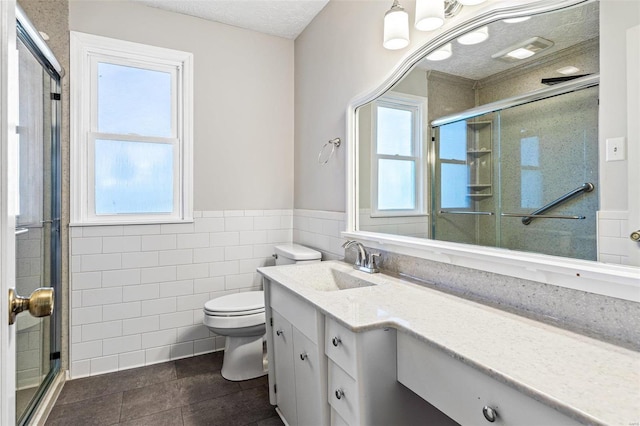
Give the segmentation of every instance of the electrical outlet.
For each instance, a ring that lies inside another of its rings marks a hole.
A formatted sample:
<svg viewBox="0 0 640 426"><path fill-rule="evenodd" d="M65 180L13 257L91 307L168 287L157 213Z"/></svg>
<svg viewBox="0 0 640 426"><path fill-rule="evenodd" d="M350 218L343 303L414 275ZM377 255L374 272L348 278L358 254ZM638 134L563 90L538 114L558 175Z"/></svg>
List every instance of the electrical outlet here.
<svg viewBox="0 0 640 426"><path fill-rule="evenodd" d="M616 138L611 138L606 140L606 162L615 161L621 161L626 159L626 142L624 137L620 137Z"/></svg>

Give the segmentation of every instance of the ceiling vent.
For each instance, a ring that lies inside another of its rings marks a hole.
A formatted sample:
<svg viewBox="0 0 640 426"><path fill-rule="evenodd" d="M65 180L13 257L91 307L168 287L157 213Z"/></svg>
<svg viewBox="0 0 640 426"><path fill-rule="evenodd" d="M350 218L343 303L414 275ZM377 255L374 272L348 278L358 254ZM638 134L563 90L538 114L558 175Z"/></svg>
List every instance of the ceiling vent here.
<svg viewBox="0 0 640 426"><path fill-rule="evenodd" d="M511 63L526 59L536 54L553 46L555 44L551 41L540 37L534 37L510 46L491 56L493 59L497 59Z"/></svg>

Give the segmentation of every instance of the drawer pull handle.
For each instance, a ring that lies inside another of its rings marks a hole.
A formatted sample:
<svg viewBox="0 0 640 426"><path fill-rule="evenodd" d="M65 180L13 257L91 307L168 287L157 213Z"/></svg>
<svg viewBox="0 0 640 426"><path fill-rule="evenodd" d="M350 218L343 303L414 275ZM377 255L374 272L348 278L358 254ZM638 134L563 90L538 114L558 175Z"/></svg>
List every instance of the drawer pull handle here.
<svg viewBox="0 0 640 426"><path fill-rule="evenodd" d="M338 400L342 399L345 395L344 391L340 388L335 391L335 395Z"/></svg>
<svg viewBox="0 0 640 426"><path fill-rule="evenodd" d="M276 331L277 336L282 336L284 333L285 332L281 329L280 329Z"/></svg>
<svg viewBox="0 0 640 426"><path fill-rule="evenodd" d="M340 338L336 336L332 339L332 343L334 347L337 347L342 343Z"/></svg>
<svg viewBox="0 0 640 426"><path fill-rule="evenodd" d="M303 361L307 359L308 359L308 354L305 352L300 354L300 359Z"/></svg>
<svg viewBox="0 0 640 426"><path fill-rule="evenodd" d="M489 406L484 406L482 410L484 416L487 421L491 422L495 422L498 416L498 415L497 411L493 408Z"/></svg>

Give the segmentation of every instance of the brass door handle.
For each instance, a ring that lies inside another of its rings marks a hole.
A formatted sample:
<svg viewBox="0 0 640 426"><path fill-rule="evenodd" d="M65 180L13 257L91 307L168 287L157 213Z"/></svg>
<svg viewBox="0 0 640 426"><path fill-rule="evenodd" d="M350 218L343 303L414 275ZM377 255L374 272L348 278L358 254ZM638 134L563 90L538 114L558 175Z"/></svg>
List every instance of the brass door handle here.
<svg viewBox="0 0 640 426"><path fill-rule="evenodd" d="M639 230L632 232L630 235L630 239L636 242L640 242L640 230Z"/></svg>
<svg viewBox="0 0 640 426"><path fill-rule="evenodd" d="M54 289L49 287L47 288L39 288L33 291L27 299L16 294L14 289L9 289L9 295L8 299L9 303L9 326L15 323L16 316L27 309L33 317L40 317L49 316L53 312L54 306Z"/></svg>

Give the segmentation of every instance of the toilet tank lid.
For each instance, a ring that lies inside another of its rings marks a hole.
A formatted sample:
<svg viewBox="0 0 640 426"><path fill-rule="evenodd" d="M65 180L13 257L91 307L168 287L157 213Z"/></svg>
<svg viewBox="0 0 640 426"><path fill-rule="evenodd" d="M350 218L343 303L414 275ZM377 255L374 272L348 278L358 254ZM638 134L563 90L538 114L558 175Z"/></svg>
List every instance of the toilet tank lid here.
<svg viewBox="0 0 640 426"><path fill-rule="evenodd" d="M275 247L275 251L278 256L282 256L294 260L317 260L321 259L321 253L317 251L301 245L297 244L283 244Z"/></svg>
<svg viewBox="0 0 640 426"><path fill-rule="evenodd" d="M248 292L235 293L210 300L204 304L205 311L212 312L237 312L255 310L260 308L264 309L264 291L250 291Z"/></svg>

